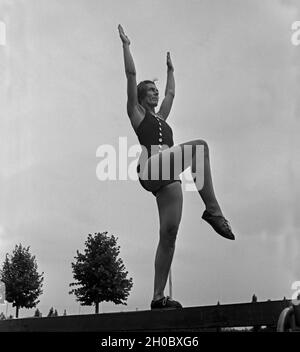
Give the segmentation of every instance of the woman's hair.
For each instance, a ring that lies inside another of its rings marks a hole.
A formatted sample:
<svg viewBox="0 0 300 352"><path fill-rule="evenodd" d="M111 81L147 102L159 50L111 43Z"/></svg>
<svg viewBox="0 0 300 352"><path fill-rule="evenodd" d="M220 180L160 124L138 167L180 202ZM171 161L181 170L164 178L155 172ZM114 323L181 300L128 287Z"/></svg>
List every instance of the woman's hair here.
<svg viewBox="0 0 300 352"><path fill-rule="evenodd" d="M147 84L152 83L156 84L154 83L156 82L149 80L146 80L142 81L138 84L137 89L138 101L140 105L142 101L145 97L147 92Z"/></svg>

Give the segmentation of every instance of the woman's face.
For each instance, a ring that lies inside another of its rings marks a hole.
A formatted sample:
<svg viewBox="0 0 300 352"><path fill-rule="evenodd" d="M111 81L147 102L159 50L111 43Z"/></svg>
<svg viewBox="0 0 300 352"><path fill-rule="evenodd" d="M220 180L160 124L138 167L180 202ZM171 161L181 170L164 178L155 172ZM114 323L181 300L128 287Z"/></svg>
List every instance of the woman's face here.
<svg viewBox="0 0 300 352"><path fill-rule="evenodd" d="M147 103L145 104L152 107L154 106L154 107L158 105L159 97L159 92L155 84L153 83L147 83L147 92L145 98L143 99L143 103Z"/></svg>

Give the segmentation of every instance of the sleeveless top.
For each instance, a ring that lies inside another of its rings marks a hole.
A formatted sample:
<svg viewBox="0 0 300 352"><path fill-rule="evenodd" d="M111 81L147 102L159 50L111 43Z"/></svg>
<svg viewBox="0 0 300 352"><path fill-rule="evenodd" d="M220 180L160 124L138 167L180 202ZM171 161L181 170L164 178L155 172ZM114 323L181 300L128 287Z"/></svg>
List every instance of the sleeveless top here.
<svg viewBox="0 0 300 352"><path fill-rule="evenodd" d="M173 138L173 133L171 128L166 121L158 117L153 116L149 111L146 111L145 117L139 125L136 131L137 136L141 146L145 146L144 147L140 156L137 168L138 173L140 169L140 164L144 164L145 161L152 155L156 154L167 148L165 146L171 147L174 145Z"/></svg>

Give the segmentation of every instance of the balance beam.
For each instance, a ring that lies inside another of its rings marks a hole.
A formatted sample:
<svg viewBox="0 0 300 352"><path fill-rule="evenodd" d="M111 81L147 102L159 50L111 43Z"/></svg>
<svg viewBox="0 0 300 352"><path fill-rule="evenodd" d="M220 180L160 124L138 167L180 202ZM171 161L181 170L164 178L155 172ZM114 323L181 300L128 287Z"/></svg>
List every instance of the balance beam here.
<svg viewBox="0 0 300 352"><path fill-rule="evenodd" d="M134 311L114 313L60 316L56 317L12 319L0 321L0 332L107 332L185 332L206 331L212 329L236 327L257 326L269 326L276 327L280 314L283 310L289 306L291 300L283 300L279 301L274 301L207 306L197 306L174 310Z"/></svg>

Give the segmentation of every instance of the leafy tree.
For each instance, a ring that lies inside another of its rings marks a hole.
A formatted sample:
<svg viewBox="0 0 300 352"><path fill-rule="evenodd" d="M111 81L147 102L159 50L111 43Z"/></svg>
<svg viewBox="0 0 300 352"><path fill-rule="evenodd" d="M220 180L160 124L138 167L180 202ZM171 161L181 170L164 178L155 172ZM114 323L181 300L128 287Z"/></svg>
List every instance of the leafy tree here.
<svg viewBox="0 0 300 352"><path fill-rule="evenodd" d="M76 281L69 286L80 286L71 290L70 294L74 293L78 299L75 299L83 305L95 305L95 314L99 313L99 303L105 301L111 301L117 304L128 305L123 301L126 300L132 287L132 278L126 279L128 273L125 269L122 259L118 258L120 246L117 246L117 239L114 235L108 236L106 232L101 233L95 233L93 237L90 233L85 243L85 249L83 254L77 250L76 262L72 264L73 276Z"/></svg>
<svg viewBox="0 0 300 352"><path fill-rule="evenodd" d="M0 320L5 320L6 318L3 312L1 312L0 315Z"/></svg>
<svg viewBox="0 0 300 352"><path fill-rule="evenodd" d="M66 308L65 310L64 308L63 316L67 316Z"/></svg>
<svg viewBox="0 0 300 352"><path fill-rule="evenodd" d="M52 316L57 317L58 315L58 313L56 309L55 308L54 315Z"/></svg>
<svg viewBox="0 0 300 352"><path fill-rule="evenodd" d="M37 265L35 257L31 255L29 251L30 247L25 248L20 244L15 246L16 247L11 255L7 254L1 271L1 279L4 283L6 287L6 301L13 303L12 305L16 307L16 318L18 318L19 312L19 308L34 308L39 302L38 298L42 293L43 273L39 274L37 270Z"/></svg>

